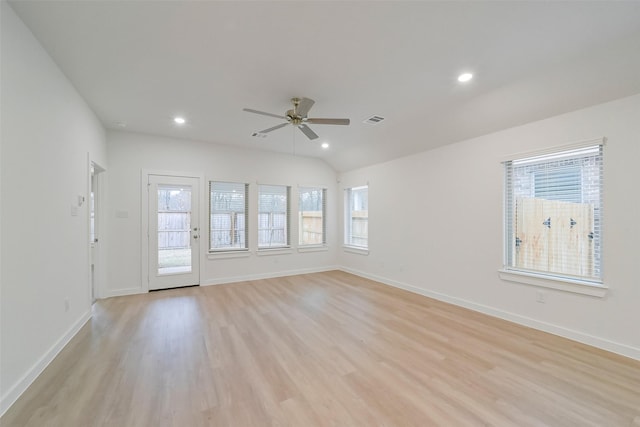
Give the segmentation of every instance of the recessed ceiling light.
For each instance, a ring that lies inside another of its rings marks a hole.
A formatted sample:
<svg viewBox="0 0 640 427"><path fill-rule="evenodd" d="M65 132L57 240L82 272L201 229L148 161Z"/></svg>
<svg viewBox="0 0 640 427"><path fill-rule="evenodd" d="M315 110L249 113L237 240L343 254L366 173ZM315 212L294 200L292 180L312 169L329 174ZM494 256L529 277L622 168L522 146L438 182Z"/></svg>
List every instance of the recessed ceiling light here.
<svg viewBox="0 0 640 427"><path fill-rule="evenodd" d="M175 123L181 125L186 123L186 120L182 117L174 117L174 119L173 119Z"/></svg>
<svg viewBox="0 0 640 427"><path fill-rule="evenodd" d="M330 143L325 142L321 144L321 147L324 149L328 149L330 145L328 144Z"/></svg>
<svg viewBox="0 0 640 427"><path fill-rule="evenodd" d="M470 81L473 77L474 76L470 73L464 73L458 76L458 81L463 83L466 82Z"/></svg>

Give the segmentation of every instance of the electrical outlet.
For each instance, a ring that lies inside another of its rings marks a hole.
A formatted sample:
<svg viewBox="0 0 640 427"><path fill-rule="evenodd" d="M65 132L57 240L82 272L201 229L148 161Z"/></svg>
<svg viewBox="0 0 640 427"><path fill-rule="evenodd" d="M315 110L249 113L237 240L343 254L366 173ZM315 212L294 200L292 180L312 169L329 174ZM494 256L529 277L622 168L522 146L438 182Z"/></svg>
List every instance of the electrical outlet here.
<svg viewBox="0 0 640 427"><path fill-rule="evenodd" d="M537 294L537 302L540 303L545 303L546 301L546 294L542 291L538 291Z"/></svg>
<svg viewBox="0 0 640 427"><path fill-rule="evenodd" d="M68 312L70 308L70 305L69 298L65 298L64 302L65 312Z"/></svg>

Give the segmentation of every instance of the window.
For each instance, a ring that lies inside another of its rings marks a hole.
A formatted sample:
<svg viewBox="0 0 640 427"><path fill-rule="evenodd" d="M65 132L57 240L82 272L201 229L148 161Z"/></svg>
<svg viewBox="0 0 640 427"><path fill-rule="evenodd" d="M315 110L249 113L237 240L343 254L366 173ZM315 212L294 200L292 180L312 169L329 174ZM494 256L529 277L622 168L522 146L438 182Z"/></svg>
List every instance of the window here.
<svg viewBox="0 0 640 427"><path fill-rule="evenodd" d="M368 186L363 186L345 189L345 245L368 249Z"/></svg>
<svg viewBox="0 0 640 427"><path fill-rule="evenodd" d="M290 202L289 201L290 187L286 186L264 185L258 185L258 249L289 247Z"/></svg>
<svg viewBox="0 0 640 427"><path fill-rule="evenodd" d="M326 189L320 188L299 188L299 246L316 245L322 245L326 244Z"/></svg>
<svg viewBox="0 0 640 427"><path fill-rule="evenodd" d="M243 250L248 249L247 242L247 231L246 220L248 212L248 184L241 183L210 181L210 251Z"/></svg>
<svg viewBox="0 0 640 427"><path fill-rule="evenodd" d="M603 177L603 144L598 144L541 155L517 159L505 162L506 185L505 204L506 237L505 248L505 269L542 274L560 278L591 282L598 284L602 283L602 199Z"/></svg>

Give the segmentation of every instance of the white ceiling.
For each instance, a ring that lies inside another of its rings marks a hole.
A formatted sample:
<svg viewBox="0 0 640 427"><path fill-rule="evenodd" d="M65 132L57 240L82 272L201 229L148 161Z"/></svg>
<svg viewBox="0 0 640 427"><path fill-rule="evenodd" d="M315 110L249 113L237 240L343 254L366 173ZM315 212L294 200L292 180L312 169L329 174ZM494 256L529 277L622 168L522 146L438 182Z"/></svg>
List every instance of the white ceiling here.
<svg viewBox="0 0 640 427"><path fill-rule="evenodd" d="M116 129L116 122L126 122L126 130L289 153L322 158L342 172L640 92L640 2L514 2L296 1L59 1L42 1L14 1L10 3L107 127ZM313 98L316 102L309 117L351 117L350 127L310 125L321 137L312 143L292 125L273 132L265 139L251 137L252 133L280 123L278 119L242 112L245 107L281 114L290 108L289 99L294 96ZM455 79L461 71L472 71L476 77L470 84L460 85ZM383 123L373 126L362 122L373 114L386 117ZM186 116L189 124L178 128L171 120L177 113ZM320 143L326 140L332 147L322 151Z"/></svg>

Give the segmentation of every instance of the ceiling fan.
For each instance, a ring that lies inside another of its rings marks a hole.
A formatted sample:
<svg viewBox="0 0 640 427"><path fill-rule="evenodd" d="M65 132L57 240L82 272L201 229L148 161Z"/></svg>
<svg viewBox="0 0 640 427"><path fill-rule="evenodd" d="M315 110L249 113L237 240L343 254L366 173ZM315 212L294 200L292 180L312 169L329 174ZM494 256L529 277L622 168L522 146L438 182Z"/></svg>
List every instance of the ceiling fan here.
<svg viewBox="0 0 640 427"><path fill-rule="evenodd" d="M310 118L306 116L315 102L311 99L307 98L292 98L293 109L288 110L284 115L280 115L247 108L244 108L243 111L274 117L286 120L286 122L261 131L258 134L265 134L291 124L297 127L311 140L317 139L319 136L306 125L309 124L350 125L350 119L320 118Z"/></svg>

